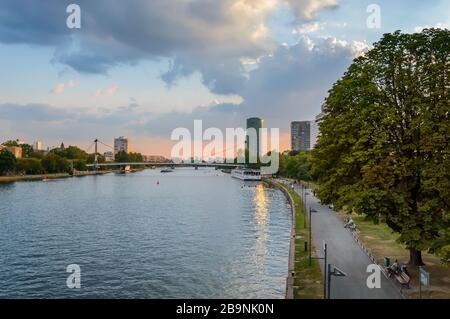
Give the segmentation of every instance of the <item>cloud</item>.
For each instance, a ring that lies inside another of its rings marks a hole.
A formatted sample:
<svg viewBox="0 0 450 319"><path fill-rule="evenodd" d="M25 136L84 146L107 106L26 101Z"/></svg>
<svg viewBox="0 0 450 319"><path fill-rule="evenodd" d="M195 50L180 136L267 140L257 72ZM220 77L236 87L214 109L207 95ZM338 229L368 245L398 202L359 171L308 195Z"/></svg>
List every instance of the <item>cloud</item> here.
<svg viewBox="0 0 450 319"><path fill-rule="evenodd" d="M307 20L312 20L318 13L318 12L322 11L326 9L334 8L338 6L337 0L286 0L289 4L296 15L302 19Z"/></svg>
<svg viewBox="0 0 450 319"><path fill-rule="evenodd" d="M60 83L56 85L52 91L53 94L58 95L63 93L65 89L65 85L64 83Z"/></svg>
<svg viewBox="0 0 450 319"><path fill-rule="evenodd" d="M414 28L414 32L418 33L423 31L425 29L433 28L446 29L450 29L450 24L444 23L438 23L433 26L427 26L429 25L423 26L417 26Z"/></svg>
<svg viewBox="0 0 450 319"><path fill-rule="evenodd" d="M77 86L79 84L73 80L70 80L67 85L68 88L73 88Z"/></svg>
<svg viewBox="0 0 450 319"><path fill-rule="evenodd" d="M75 118L75 114L73 111L65 109L53 107L49 105L45 104L25 104L25 105L9 103L0 104L0 118L18 123L23 123L27 121L42 122L46 122L63 121L70 120ZM25 125L21 125L22 128Z"/></svg>
<svg viewBox="0 0 450 319"><path fill-rule="evenodd" d="M306 23L301 25L297 27L293 30L293 34L306 34L316 32L320 30L323 30L326 23L312 22L310 23Z"/></svg>
<svg viewBox="0 0 450 319"><path fill-rule="evenodd" d="M245 126L245 117L262 116L269 127L278 127L286 133L291 120L314 119L331 85L342 76L352 59L367 48L366 43L342 41L332 37L315 39L306 35L321 28L322 24L312 20L320 11L335 7L337 1L243 0L198 0L186 1L162 0L125 2L116 0L78 1L82 9L82 30L70 32L65 26L65 7L61 1L49 1L36 6L25 0L9 1L0 0L0 7L5 9L0 12L0 42L41 44L55 47L54 62L70 66L80 72L93 73L106 73L112 67L123 64L136 64L145 59L170 58L170 68L160 76L169 86L176 84L178 79L198 71L202 74L202 81L213 93L236 94L242 98L242 104L217 103L198 107L191 112L171 112L157 115L149 112L153 105L138 105L134 103L114 109L81 107L64 109L38 104L18 105L0 103L0 118L6 122L20 123L25 133L40 132L45 139L59 136L88 139L94 137L109 139L117 135L149 134L167 139L175 127L190 127L195 119L203 119L205 127L230 127ZM291 5L297 16L299 42L294 45L278 45L267 30L266 19L281 2ZM95 96L111 96L117 93L119 86L97 88ZM77 85L74 80L63 84L62 92Z"/></svg>
<svg viewBox="0 0 450 319"><path fill-rule="evenodd" d="M111 96L115 95L118 90L119 89L117 85L113 85L113 86L105 88L101 88L97 89L95 94L97 97L104 96Z"/></svg>
<svg viewBox="0 0 450 319"><path fill-rule="evenodd" d="M195 119L203 119L205 127L244 127L246 117L259 116L265 118L268 127L279 127L283 133L288 131L290 120L312 120L319 112L324 99L333 83L340 78L356 56L361 54L369 47L364 43L343 41L332 37L318 39L302 36L297 44L292 46L279 46L273 54L260 58L259 67L249 72L247 80L234 89L243 101L238 104L212 102L210 105L196 107L192 112L170 112L162 114L154 114L148 111L152 105L139 105L133 100L129 105L116 108L93 108L83 107L64 109L38 104L21 105L9 104L0 104L0 118L17 123L21 123L21 127L33 127L26 122L47 122L44 128L54 130L55 136L71 135L67 128L71 127L76 133L82 131L86 135L96 135L100 137L104 134L104 138L112 138L121 131L129 135L138 134L148 134L155 137L169 138L171 131L178 127L191 127ZM99 95L107 95L117 91L117 86L99 89Z"/></svg>
<svg viewBox="0 0 450 319"><path fill-rule="evenodd" d="M56 95L59 95L65 92L66 89L70 89L74 88L79 84L73 80L70 80L67 84L63 83L59 83L53 88L51 92Z"/></svg>
<svg viewBox="0 0 450 319"><path fill-rule="evenodd" d="M292 46L280 46L273 55L262 59L259 68L251 72L249 81L239 94L243 97L242 112L243 117L259 115L268 119L267 123L286 130L291 120L312 120L318 114L329 89L344 73L355 57L363 53L369 47L364 43L342 41L332 37L327 38L313 39L304 35L297 44Z"/></svg>
<svg viewBox="0 0 450 319"><path fill-rule="evenodd" d="M160 76L169 86L175 84L180 77L187 76L197 71L202 74L203 82L212 92L220 94L233 94L247 79L246 70L240 61L250 61L271 53L277 46L275 39L271 39L266 20L281 4L288 4L298 17L309 20L322 10L336 6L336 0L154 0L150 1L138 0L127 2L119 0L78 0L77 4L81 6L82 30L71 30L66 27L66 1L50 0L37 4L32 0L0 0L0 42L36 44L55 47L53 62L65 65L83 73L107 74L109 69L121 65L134 65L143 60L156 60L167 58L173 61L172 66Z"/></svg>
<svg viewBox="0 0 450 319"><path fill-rule="evenodd" d="M289 123L294 120L313 120L320 110L328 91L334 82L342 76L354 58L364 53L370 47L365 43L343 41L332 37L317 39L312 39L304 35L297 44L292 46L279 46L272 55L261 58L258 68L250 72L248 80L236 90L243 100L242 104L213 104L209 106L200 107L191 112L174 112L153 116L137 129L152 134L169 136L171 130L176 127L191 127L194 119L203 119L206 126L210 126L222 128L231 127L244 127L246 118L256 116L265 118L267 126L280 128L281 132L287 132L289 128Z"/></svg>

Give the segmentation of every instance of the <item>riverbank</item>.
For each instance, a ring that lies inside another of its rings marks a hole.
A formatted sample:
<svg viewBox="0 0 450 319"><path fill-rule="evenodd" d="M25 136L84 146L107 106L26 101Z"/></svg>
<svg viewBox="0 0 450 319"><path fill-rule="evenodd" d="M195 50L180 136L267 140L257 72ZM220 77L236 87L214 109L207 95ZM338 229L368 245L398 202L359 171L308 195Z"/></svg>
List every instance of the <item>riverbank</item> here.
<svg viewBox="0 0 450 319"><path fill-rule="evenodd" d="M309 229L305 228L305 215L303 211L303 206L300 197L296 193L285 186L272 179L263 179L267 184L281 190L285 195L291 205L292 215L292 225L289 258L288 274L286 292L286 299L323 299L323 279L319 264L317 260L313 260L311 267L309 264L309 253L303 248L309 237ZM314 246L311 247L312 251L315 251Z"/></svg>
<svg viewBox="0 0 450 319"><path fill-rule="evenodd" d="M60 179L74 177L92 176L97 175L102 175L110 173L110 171L87 171L83 172L77 172L72 175L66 173L52 174L30 175L3 176L0 176L0 183L11 183L23 181L38 181L56 179Z"/></svg>

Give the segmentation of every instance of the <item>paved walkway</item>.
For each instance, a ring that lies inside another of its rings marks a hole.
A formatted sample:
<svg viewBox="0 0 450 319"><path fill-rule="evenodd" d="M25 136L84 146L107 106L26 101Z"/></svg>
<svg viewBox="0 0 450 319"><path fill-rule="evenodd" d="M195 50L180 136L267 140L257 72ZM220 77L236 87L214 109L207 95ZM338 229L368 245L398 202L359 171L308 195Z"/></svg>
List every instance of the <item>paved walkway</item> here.
<svg viewBox="0 0 450 319"><path fill-rule="evenodd" d="M313 241L318 255L323 257L323 241L327 242L328 250L328 263L339 268L347 274L347 277L332 277L331 282L331 298L336 299L397 299L401 297L394 283L385 278L381 273L381 289L369 289L366 284L366 280L370 274L366 272L367 268L372 262L366 254L356 242L349 230L345 229L342 221L333 210L326 206L320 204L319 200L314 196L310 190L307 190L306 203L309 211L309 207L318 212L312 212L312 229ZM320 263L323 272L323 259Z"/></svg>

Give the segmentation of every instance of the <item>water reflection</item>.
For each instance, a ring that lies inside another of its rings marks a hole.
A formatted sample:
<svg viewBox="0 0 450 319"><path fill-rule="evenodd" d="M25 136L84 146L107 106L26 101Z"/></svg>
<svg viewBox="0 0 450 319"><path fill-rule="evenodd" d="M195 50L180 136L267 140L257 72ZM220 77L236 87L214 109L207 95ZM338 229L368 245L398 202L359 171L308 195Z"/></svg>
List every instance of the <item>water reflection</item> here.
<svg viewBox="0 0 450 319"><path fill-rule="evenodd" d="M255 207L254 223L256 230L256 236L255 247L253 251L253 258L256 265L258 265L258 270L261 274L265 274L265 265L267 254L268 253L266 244L268 229L267 225L268 219L268 206L267 208L268 201L266 191L263 184L257 184L254 191L253 200Z"/></svg>

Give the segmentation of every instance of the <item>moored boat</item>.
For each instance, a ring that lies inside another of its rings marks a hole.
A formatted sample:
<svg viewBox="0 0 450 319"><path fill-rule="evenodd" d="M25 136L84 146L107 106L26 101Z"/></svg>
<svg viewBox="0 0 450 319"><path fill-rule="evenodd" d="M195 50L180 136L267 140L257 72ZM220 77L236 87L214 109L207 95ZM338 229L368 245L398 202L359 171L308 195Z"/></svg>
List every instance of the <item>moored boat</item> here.
<svg viewBox="0 0 450 319"><path fill-rule="evenodd" d="M245 181L260 181L262 180L261 171L259 170L244 168L237 168L231 171L231 176L234 178L239 179Z"/></svg>

